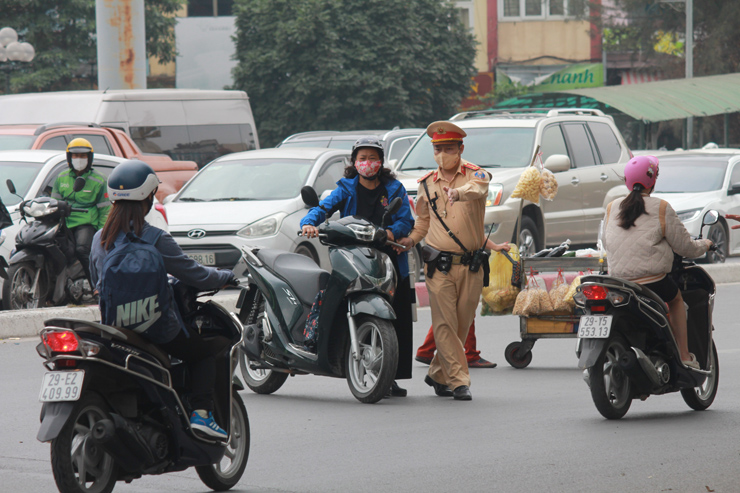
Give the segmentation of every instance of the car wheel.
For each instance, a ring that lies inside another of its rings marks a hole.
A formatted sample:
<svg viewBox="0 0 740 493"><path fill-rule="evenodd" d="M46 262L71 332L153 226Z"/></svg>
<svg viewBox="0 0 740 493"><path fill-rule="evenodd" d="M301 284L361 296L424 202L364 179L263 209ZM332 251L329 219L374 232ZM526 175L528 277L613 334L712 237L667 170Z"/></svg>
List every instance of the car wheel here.
<svg viewBox="0 0 740 493"><path fill-rule="evenodd" d="M716 250L707 252L707 263L723 263L727 257L728 245L728 235L725 226L721 223L717 223L712 225L707 235L707 238L712 241L717 248Z"/></svg>
<svg viewBox="0 0 740 493"><path fill-rule="evenodd" d="M301 255L311 258L317 265L320 265L318 256L313 250L313 249L305 245L300 245L296 248L295 253Z"/></svg>
<svg viewBox="0 0 740 493"><path fill-rule="evenodd" d="M539 232L535 222L531 217L523 216L522 219L522 225L518 240L519 241L514 240L519 246L519 250L521 257L528 257L539 251L542 247L539 238Z"/></svg>

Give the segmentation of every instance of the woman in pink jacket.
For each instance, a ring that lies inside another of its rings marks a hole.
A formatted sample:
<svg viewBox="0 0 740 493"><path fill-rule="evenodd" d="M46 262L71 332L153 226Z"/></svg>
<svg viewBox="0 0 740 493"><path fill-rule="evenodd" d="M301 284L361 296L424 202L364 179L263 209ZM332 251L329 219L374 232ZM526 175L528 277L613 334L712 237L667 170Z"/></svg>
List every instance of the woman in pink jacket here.
<svg viewBox="0 0 740 493"><path fill-rule="evenodd" d="M688 351L686 314L683 299L675 281L668 275L672 270L674 251L683 257L694 258L703 255L712 245L711 240L693 240L672 207L665 201L651 196L658 176L658 159L653 156L639 156L631 159L625 167L625 181L630 193L627 197L614 200L607 207L604 228L604 245L606 249L610 275L640 284L652 290L668 304L672 330L683 362L687 366L698 369L699 365L694 355Z"/></svg>

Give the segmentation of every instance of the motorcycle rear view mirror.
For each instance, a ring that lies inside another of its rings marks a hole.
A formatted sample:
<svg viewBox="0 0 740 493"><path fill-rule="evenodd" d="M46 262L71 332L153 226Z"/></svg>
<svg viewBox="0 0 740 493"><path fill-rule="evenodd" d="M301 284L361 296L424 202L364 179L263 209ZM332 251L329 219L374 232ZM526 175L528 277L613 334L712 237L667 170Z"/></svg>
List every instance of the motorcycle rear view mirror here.
<svg viewBox="0 0 740 493"><path fill-rule="evenodd" d="M388 219L400 209L403 199L399 197L395 197L389 204L386 208L382 220L381 227L386 227Z"/></svg>
<svg viewBox="0 0 740 493"><path fill-rule="evenodd" d="M16 195L16 189L12 180L11 179L7 179L6 181L6 185L8 189L11 194Z"/></svg>
<svg viewBox="0 0 740 493"><path fill-rule="evenodd" d="M301 197L303 201L307 206L311 207L315 207L319 206L319 201L318 196L315 190L310 186L305 186L301 188Z"/></svg>
<svg viewBox="0 0 740 493"><path fill-rule="evenodd" d="M78 192L82 190L86 184L86 180L82 177L77 177L75 180L73 187L74 192Z"/></svg>
<svg viewBox="0 0 740 493"><path fill-rule="evenodd" d="M713 225L717 223L719 219L719 213L715 210L710 210L705 213L705 214L702 222L703 226L709 226Z"/></svg>

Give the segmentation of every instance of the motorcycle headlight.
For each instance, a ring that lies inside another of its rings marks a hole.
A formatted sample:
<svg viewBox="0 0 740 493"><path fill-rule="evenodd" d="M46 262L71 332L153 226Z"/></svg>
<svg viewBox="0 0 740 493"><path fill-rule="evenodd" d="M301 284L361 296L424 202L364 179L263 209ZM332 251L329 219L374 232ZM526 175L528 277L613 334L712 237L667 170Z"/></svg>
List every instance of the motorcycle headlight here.
<svg viewBox="0 0 740 493"><path fill-rule="evenodd" d="M683 211L677 213L678 218L683 222L688 222L693 220L699 217L704 208L697 208Z"/></svg>
<svg viewBox="0 0 740 493"><path fill-rule="evenodd" d="M284 212L280 212L275 214L268 216L246 226L237 232L237 235L248 239L267 237L276 235L280 229L283 219L288 215Z"/></svg>
<svg viewBox="0 0 740 493"><path fill-rule="evenodd" d="M497 183L489 184L489 190L487 198L485 205L487 207L491 207L500 205L503 195L503 184Z"/></svg>
<svg viewBox="0 0 740 493"><path fill-rule="evenodd" d="M25 214L36 218L45 216L54 213L59 209L56 207L50 207L48 203L44 202L38 202L32 201L24 206L24 212Z"/></svg>
<svg viewBox="0 0 740 493"><path fill-rule="evenodd" d="M347 227L354 232L356 238L362 241L373 241L375 232L375 227L371 225L349 224L348 223Z"/></svg>

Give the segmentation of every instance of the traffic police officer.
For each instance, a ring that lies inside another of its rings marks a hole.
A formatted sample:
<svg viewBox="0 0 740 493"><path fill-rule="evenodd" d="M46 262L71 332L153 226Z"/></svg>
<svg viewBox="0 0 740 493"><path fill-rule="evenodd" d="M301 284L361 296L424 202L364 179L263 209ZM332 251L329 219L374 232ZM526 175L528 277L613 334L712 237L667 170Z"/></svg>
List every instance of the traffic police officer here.
<svg viewBox="0 0 740 493"><path fill-rule="evenodd" d="M474 319L483 285L483 269L470 270L471 253L482 248L485 242L484 227L484 215L490 175L479 167L462 159L464 130L449 121L438 121L428 125L427 132L431 139L438 168L420 179L416 207L417 217L415 226L407 238L396 240L408 249L425 238L427 246L425 276L431 309L434 336L437 346L437 351L424 382L433 387L438 396L452 396L457 400L471 400L469 372L463 345L469 328Z"/></svg>
<svg viewBox="0 0 740 493"><path fill-rule="evenodd" d="M111 203L107 194L107 183L105 177L92 169L93 157L93 148L89 141L83 138L75 138L67 146L67 162L70 169L60 174L57 178L52 189L52 198L64 200L73 208L87 209L85 212L72 212L66 220L66 225L73 234L75 242L75 255L81 263L86 276L90 283L90 253L93 238L97 230L103 227L111 207ZM78 192L74 192L74 183L78 177L85 178L84 188Z"/></svg>

